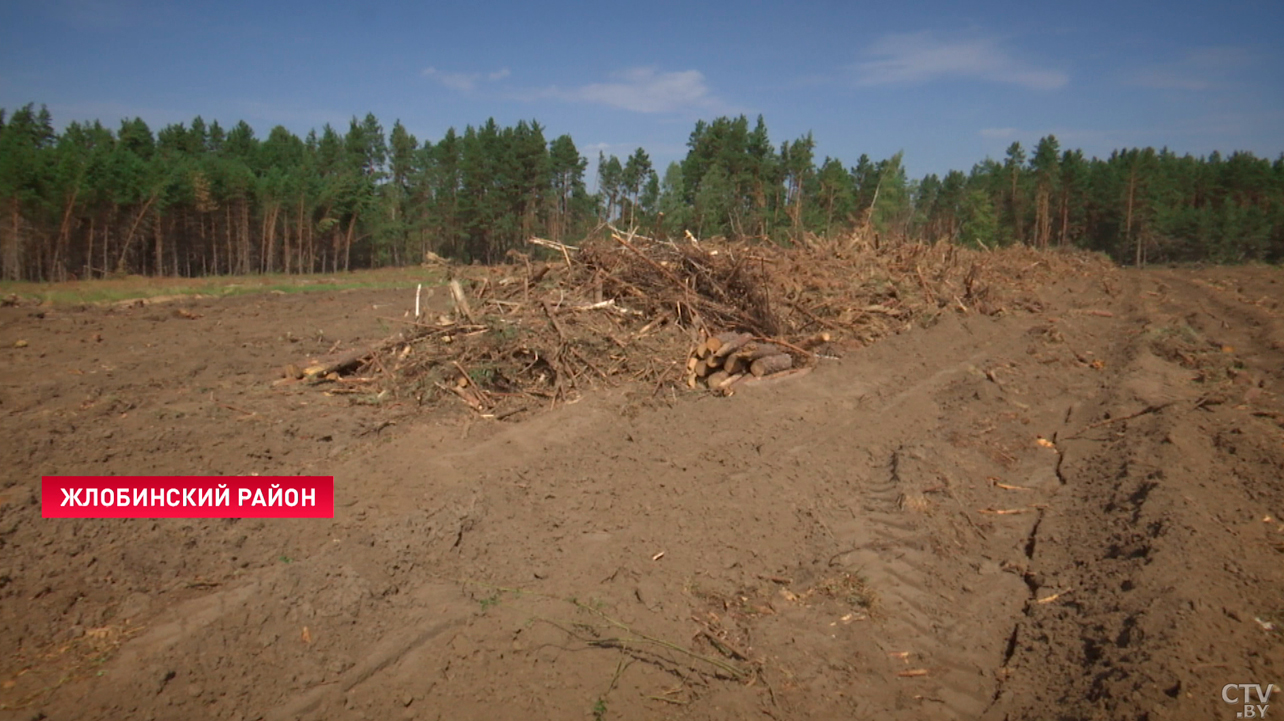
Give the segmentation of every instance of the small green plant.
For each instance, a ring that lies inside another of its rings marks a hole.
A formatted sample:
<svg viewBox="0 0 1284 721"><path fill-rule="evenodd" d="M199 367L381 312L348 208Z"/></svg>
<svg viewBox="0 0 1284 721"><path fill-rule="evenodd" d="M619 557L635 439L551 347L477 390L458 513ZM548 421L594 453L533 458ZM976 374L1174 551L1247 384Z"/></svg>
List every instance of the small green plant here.
<svg viewBox="0 0 1284 721"><path fill-rule="evenodd" d="M506 342L514 340L518 336L519 330L515 325L507 324L493 330L492 333L500 340Z"/></svg>
<svg viewBox="0 0 1284 721"><path fill-rule="evenodd" d="M493 367L484 366L472 368L468 372L469 378L474 385L485 387L493 383L496 371Z"/></svg>
<svg viewBox="0 0 1284 721"><path fill-rule="evenodd" d="M598 698L593 707L593 716L596 721L602 721L606 718L607 710L607 706L604 698Z"/></svg>
<svg viewBox="0 0 1284 721"><path fill-rule="evenodd" d="M383 390L376 394L363 394L352 397L352 404L357 405L380 406L388 396L388 390Z"/></svg>
<svg viewBox="0 0 1284 721"><path fill-rule="evenodd" d="M497 592L488 597L480 599L479 603L481 608L482 612L486 612L491 608L499 604L501 598L500 594Z"/></svg>

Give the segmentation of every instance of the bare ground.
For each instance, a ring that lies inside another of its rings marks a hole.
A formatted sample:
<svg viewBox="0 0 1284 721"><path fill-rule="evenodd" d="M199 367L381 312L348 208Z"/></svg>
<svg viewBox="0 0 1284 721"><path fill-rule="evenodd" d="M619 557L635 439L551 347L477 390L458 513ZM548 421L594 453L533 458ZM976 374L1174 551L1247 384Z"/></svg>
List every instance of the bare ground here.
<svg viewBox="0 0 1284 721"><path fill-rule="evenodd" d="M1131 271L1063 280L1039 290L1043 310L986 317L955 315L824 362L811 374L717 398L698 394L653 396L651 384L601 392L518 424L478 419L462 409L422 415L412 401L329 395L314 387L272 385L277 367L341 343L354 348L387 334L382 318L403 312L407 292L357 291L324 295L271 295L109 309L0 308L0 695L0 719L936 718L991 719L1234 718L1223 684L1284 682L1284 306L1284 273L1275 268ZM333 521L42 520L37 505L41 474L253 474L334 474L338 507Z"/></svg>

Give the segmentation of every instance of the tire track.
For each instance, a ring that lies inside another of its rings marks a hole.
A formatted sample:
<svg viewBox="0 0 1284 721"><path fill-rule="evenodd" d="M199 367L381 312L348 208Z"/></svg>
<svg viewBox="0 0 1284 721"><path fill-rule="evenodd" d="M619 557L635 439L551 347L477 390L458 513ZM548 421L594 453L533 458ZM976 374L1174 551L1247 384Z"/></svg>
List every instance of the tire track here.
<svg viewBox="0 0 1284 721"><path fill-rule="evenodd" d="M1264 646L1260 630L1244 622L1252 611L1269 605L1280 587L1252 570L1272 565L1264 559L1232 561L1246 551L1239 532L1225 519L1248 516L1246 500L1264 468L1241 462L1217 445L1228 423L1235 434L1247 419L1243 410L1206 405L1224 389L1200 364L1216 355L1198 348L1222 345L1222 338L1204 339L1174 319L1187 319L1207 302L1205 289L1164 274L1130 274L1122 329L1127 340L1117 357L1121 361L1100 395L1088 405L1094 414L1075 420L1083 430L1064 439L1059 474L1065 484L1061 501L1049 509L1030 557L1034 581L1070 589L1060 601L1030 605L1013 635L1008 665L1011 674L990 714L991 718L1046 719L1054 708L1062 718L1214 718L1227 712L1216 691L1231 678L1263 673L1253 659L1281 657L1278 647ZM1195 344L1164 361L1151 352L1158 342ZM1260 353L1262 336L1238 338ZM1210 489L1211 478L1225 481Z"/></svg>

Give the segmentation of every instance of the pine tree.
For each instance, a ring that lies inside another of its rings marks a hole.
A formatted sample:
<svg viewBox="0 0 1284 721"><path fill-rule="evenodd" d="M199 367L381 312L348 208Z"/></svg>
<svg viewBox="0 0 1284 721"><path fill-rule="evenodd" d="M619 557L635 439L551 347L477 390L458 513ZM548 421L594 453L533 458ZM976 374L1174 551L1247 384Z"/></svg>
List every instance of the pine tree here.
<svg viewBox="0 0 1284 721"><path fill-rule="evenodd" d="M603 207L601 216L604 221L611 222L615 219L619 207L619 201L623 193L624 174L622 165L616 155L611 155L608 159L599 151L598 172L598 178L599 194Z"/></svg>
<svg viewBox="0 0 1284 721"><path fill-rule="evenodd" d="M561 135L550 144L550 158L552 177L552 192L554 200L554 209L550 224L550 234L554 240L560 242L578 227L584 217L583 208L586 197L584 178L588 162L580 155L570 135Z"/></svg>
<svg viewBox="0 0 1284 721"><path fill-rule="evenodd" d="M1051 242L1053 217L1051 200L1060 183L1059 146L1055 136L1050 135L1040 139L1031 162L1031 169L1034 173L1036 189L1035 212L1035 245L1041 248L1047 248Z"/></svg>
<svg viewBox="0 0 1284 721"><path fill-rule="evenodd" d="M691 213L692 207L686 200L685 176L681 164L674 162L667 167L659 189L658 209L662 234L669 236L679 236L685 230L694 226Z"/></svg>
<svg viewBox="0 0 1284 721"><path fill-rule="evenodd" d="M652 165L649 157L643 148L639 147L627 160L622 170L621 177L621 187L630 198L629 209L629 226L636 226L636 210L641 192L652 173Z"/></svg>
<svg viewBox="0 0 1284 721"><path fill-rule="evenodd" d="M1013 230L1013 239L1017 242L1025 242L1025 237L1023 219L1024 208L1023 195L1023 169L1025 161L1025 154L1020 142L1013 142L1007 149L1004 167L1010 182L1010 190L1008 198L1008 208L1009 216Z"/></svg>
<svg viewBox="0 0 1284 721"><path fill-rule="evenodd" d="M899 152L888 159L875 164L875 174L878 179L871 207L870 219L875 229L884 234L905 234L909 224L912 207L910 201L910 190L902 163L903 153Z"/></svg>

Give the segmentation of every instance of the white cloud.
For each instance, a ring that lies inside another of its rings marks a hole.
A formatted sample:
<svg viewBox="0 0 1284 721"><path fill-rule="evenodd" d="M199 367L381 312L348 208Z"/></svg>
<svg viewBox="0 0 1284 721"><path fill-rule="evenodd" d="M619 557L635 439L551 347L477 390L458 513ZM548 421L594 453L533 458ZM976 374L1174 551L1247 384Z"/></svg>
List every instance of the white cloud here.
<svg viewBox="0 0 1284 721"><path fill-rule="evenodd" d="M440 70L434 67L427 67L422 72L422 76L433 78L445 87L462 92L470 92L476 89L481 81L494 82L508 77L511 73L507 67L489 73L473 72L454 72Z"/></svg>
<svg viewBox="0 0 1284 721"><path fill-rule="evenodd" d="M1138 70L1126 78L1129 84L1150 88L1199 91L1213 89L1224 85L1235 71L1250 65L1253 59L1250 53L1242 48L1226 46L1200 48L1190 51L1179 61L1155 64Z"/></svg>
<svg viewBox="0 0 1284 721"><path fill-rule="evenodd" d="M640 67L614 74L611 82L594 83L568 89L555 87L540 91L537 95L577 102L591 103L641 113L669 113L687 111L727 112L727 105L711 93L702 73L696 70L660 72L651 67Z"/></svg>
<svg viewBox="0 0 1284 721"><path fill-rule="evenodd" d="M1038 67L1013 57L992 38L944 39L929 31L923 32L886 35L868 48L866 53L874 59L853 66L859 85L872 85L920 83L943 78L968 78L1016 85L1039 90L1055 89L1064 86L1070 78L1063 72Z"/></svg>

